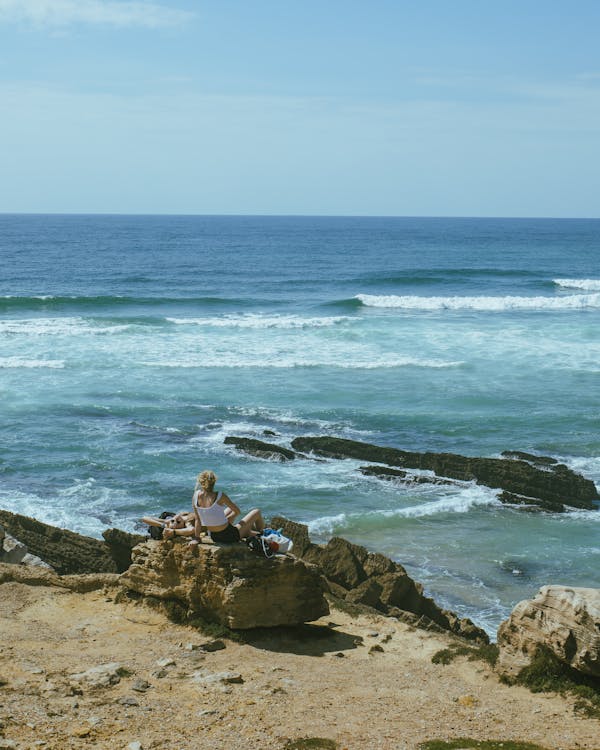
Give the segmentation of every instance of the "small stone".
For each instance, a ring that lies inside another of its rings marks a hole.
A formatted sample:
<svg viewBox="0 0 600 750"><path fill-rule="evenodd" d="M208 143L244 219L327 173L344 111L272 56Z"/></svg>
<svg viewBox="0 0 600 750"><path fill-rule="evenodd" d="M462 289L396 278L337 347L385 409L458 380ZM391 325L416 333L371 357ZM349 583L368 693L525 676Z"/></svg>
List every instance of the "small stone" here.
<svg viewBox="0 0 600 750"><path fill-rule="evenodd" d="M169 666L172 666L176 665L176 664L175 660L170 657L166 657L155 662L158 667L165 668Z"/></svg>
<svg viewBox="0 0 600 750"><path fill-rule="evenodd" d="M102 688L112 686L118 683L121 677L129 673L118 663L110 663L94 667L84 672L70 675L70 679L74 682L92 689Z"/></svg>
<svg viewBox="0 0 600 750"><path fill-rule="evenodd" d="M152 686L146 680L139 678L132 683L131 688L138 692L145 692Z"/></svg>
<svg viewBox="0 0 600 750"><path fill-rule="evenodd" d="M131 706L139 706L139 703L134 697L128 696L119 699L117 702L122 705Z"/></svg>
<svg viewBox="0 0 600 750"><path fill-rule="evenodd" d="M379 636L379 632L375 631L372 631L367 634L367 636L372 638L376 638Z"/></svg>
<svg viewBox="0 0 600 750"><path fill-rule="evenodd" d="M369 648L368 654L369 653L370 654L379 653L379 652L383 653L384 651L383 647L380 644L376 644Z"/></svg>
<svg viewBox="0 0 600 750"><path fill-rule="evenodd" d="M167 670L163 669L159 669L152 673L153 678L161 679L167 676L168 674Z"/></svg>
<svg viewBox="0 0 600 750"><path fill-rule="evenodd" d="M197 715L200 718L204 718L217 716L219 712L217 710L211 709L206 709L198 712Z"/></svg>
<svg viewBox="0 0 600 750"><path fill-rule="evenodd" d="M222 639L216 639L202 644L201 649L206 652L213 652L225 649L226 645Z"/></svg>
<svg viewBox="0 0 600 750"><path fill-rule="evenodd" d="M198 644L192 643L190 642L185 645L185 650L190 651L194 651L198 649L199 648Z"/></svg>
<svg viewBox="0 0 600 750"><path fill-rule="evenodd" d="M84 738L82 737L87 737L91 732L91 727L89 726L85 726L83 727L79 727L75 728L72 732L73 736L79 737Z"/></svg>
<svg viewBox="0 0 600 750"><path fill-rule="evenodd" d="M334 654L334 656L340 658L344 658L345 656L346 655L342 652L338 652Z"/></svg>
<svg viewBox="0 0 600 750"><path fill-rule="evenodd" d="M473 695L468 694L460 696L455 701L460 705L464 707L471 708L475 707L479 702Z"/></svg>
<svg viewBox="0 0 600 750"><path fill-rule="evenodd" d="M244 682L242 675L236 672L224 671L226 672L215 673L211 674L202 672L195 673L193 677L194 682L206 684L220 683L227 684L240 684Z"/></svg>
<svg viewBox="0 0 600 750"><path fill-rule="evenodd" d="M127 745L127 750L142 750L142 745L139 741L135 741L130 743Z"/></svg>

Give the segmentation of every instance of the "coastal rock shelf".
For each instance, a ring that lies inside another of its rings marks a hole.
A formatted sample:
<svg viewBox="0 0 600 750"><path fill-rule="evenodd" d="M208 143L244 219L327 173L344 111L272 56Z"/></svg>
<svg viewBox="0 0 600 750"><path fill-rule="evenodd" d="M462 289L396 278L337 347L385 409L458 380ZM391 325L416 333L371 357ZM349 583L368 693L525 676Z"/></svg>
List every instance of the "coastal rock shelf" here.
<svg viewBox="0 0 600 750"><path fill-rule="evenodd" d="M393 471L384 467L360 467L363 473L390 480L441 483L448 480L473 481L500 491L499 499L506 504L534 506L550 512L562 512L568 507L591 510L600 499L595 484L554 459L516 451L506 452L502 458L469 457L451 453L413 452L335 437L296 437L291 443L292 450L253 439L234 437L226 437L225 443L234 445L239 449L262 458L276 457L280 460L311 456L340 459L348 458L399 467ZM433 477L409 477L403 472L407 469L433 472Z"/></svg>
<svg viewBox="0 0 600 750"><path fill-rule="evenodd" d="M41 522L35 519L0 509L0 523L6 531L25 545L30 553L40 558L61 575L77 573L122 573L130 564L132 547L144 540L144 536L131 534L117 529L109 529L104 532L104 542L65 529L61 529Z"/></svg>
<svg viewBox="0 0 600 750"><path fill-rule="evenodd" d="M294 552L304 560L316 565L328 581L332 594L348 603L369 607L388 616L393 616L420 628L451 632L463 638L485 643L489 640L487 634L467 618L459 618L452 612L442 609L430 598L424 595L422 586L409 576L403 566L378 553L371 553L365 548L338 537L331 538L326 545L318 545L310 541L307 526L281 517L271 518L271 525L279 528L294 541Z"/></svg>

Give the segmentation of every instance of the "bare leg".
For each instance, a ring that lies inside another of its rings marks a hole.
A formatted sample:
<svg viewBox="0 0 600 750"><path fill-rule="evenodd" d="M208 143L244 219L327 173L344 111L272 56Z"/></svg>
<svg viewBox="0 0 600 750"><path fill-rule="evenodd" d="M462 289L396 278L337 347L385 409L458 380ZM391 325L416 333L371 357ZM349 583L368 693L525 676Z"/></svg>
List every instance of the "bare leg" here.
<svg viewBox="0 0 600 750"><path fill-rule="evenodd" d="M141 519L142 522L148 525L158 527L163 527L166 525L164 520L148 516Z"/></svg>
<svg viewBox="0 0 600 750"><path fill-rule="evenodd" d="M244 539L252 535L253 531L261 532L265 529L265 524L262 516L260 510L255 508L253 509L247 514L236 524L235 524L239 531L241 539Z"/></svg>

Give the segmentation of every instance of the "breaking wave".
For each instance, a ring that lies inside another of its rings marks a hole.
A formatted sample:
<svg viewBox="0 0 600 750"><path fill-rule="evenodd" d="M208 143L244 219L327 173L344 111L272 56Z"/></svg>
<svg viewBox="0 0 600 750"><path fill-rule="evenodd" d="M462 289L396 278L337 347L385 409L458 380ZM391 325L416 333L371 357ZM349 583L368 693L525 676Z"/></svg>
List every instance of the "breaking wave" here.
<svg viewBox="0 0 600 750"><path fill-rule="evenodd" d="M560 287L572 289L579 289L583 291L590 291L588 292L600 291L600 279L566 279L554 279L554 284Z"/></svg>
<svg viewBox="0 0 600 750"><path fill-rule="evenodd" d="M433 297L359 294L355 297L366 307L403 309L408 310L436 311L443 310L469 310L487 312L502 312L509 311L578 310L590 308L600 308L600 293L592 294L573 295L562 297L550 297L534 296L530 297L516 296L497 297L493 296L473 296Z"/></svg>

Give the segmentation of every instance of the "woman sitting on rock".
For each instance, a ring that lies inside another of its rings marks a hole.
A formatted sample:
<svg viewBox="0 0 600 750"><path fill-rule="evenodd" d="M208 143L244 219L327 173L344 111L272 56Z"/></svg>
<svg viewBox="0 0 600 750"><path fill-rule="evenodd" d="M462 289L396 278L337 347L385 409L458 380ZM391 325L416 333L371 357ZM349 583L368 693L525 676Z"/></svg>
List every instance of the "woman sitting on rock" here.
<svg viewBox="0 0 600 750"><path fill-rule="evenodd" d="M192 502L196 520L196 536L199 537L202 528L207 529L213 541L223 543L229 543L238 542L255 534L262 532L265 526L260 510L254 508L237 523L233 525L233 519L241 513L239 508L224 492L215 492L214 487L217 478L213 471L203 471L198 476Z"/></svg>

